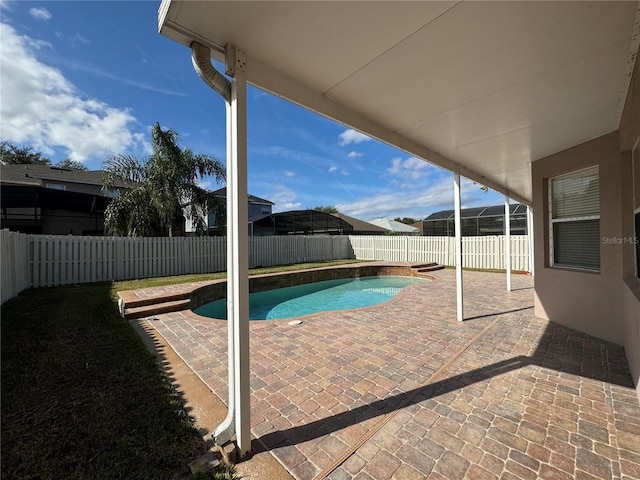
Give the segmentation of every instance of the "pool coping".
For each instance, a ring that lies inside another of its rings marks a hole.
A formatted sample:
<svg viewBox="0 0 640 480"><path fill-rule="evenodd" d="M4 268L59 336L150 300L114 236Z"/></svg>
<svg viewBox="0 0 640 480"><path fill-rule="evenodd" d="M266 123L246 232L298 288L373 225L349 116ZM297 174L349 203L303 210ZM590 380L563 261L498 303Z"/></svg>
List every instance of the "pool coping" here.
<svg viewBox="0 0 640 480"><path fill-rule="evenodd" d="M283 323L287 323L293 326L298 325L289 322L310 320L316 317L329 313L341 311L364 311L374 309L400 301L409 293L409 289L415 286L414 284L402 287L401 291L392 298L386 301L372 305L347 309L330 310L330 309L299 316L274 319L249 320L250 322ZM206 322L221 322L226 323L227 319L222 319L211 317L203 316L196 313L190 308L181 312L186 317L190 319ZM426 281L434 281L434 278L422 278Z"/></svg>
<svg viewBox="0 0 640 480"><path fill-rule="evenodd" d="M249 276L249 293L326 280L354 277L384 275L392 275L409 276L433 280L437 278L424 272L418 272L418 269L426 265L426 262L380 262L373 261L289 271L261 274ZM178 308L173 311L191 311L206 303L224 298L226 294L227 278L219 279L168 285L164 286L121 291L117 293L122 314L129 307L157 304L181 298L188 302L188 308Z"/></svg>
<svg viewBox="0 0 640 480"><path fill-rule="evenodd" d="M256 293L326 281L381 276L398 276L419 278L433 281L435 277L417 273L411 265L371 264L363 264L328 267L323 267L319 269L306 269L296 271L257 275L249 278L249 293ZM212 302L225 299L227 281L225 279L212 284L204 285L193 290L190 295L189 310L196 315L192 318L202 318L208 320L228 321L225 319L202 316L195 313L195 309ZM287 321L303 319L317 315L321 313L336 310L323 310L325 311L279 319L262 319L253 321ZM397 295L387 301L368 306L353 308L347 310L359 310L374 307L385 304L397 298L406 289L404 288Z"/></svg>

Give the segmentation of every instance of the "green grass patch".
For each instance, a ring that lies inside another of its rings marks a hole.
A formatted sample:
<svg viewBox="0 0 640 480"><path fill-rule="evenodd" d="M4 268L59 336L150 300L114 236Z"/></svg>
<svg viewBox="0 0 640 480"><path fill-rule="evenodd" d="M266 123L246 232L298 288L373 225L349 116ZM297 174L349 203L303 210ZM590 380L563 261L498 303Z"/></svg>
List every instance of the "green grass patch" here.
<svg viewBox="0 0 640 480"><path fill-rule="evenodd" d="M226 278L226 272L219 272L215 273L178 276L160 277L114 282L114 287L116 291L133 290L143 288L149 288L169 285L222 279ZM364 263L360 260L347 259L343 260L304 263L271 267L265 267L250 269L249 274L254 275L283 272L332 266L354 263Z"/></svg>
<svg viewBox="0 0 640 480"><path fill-rule="evenodd" d="M207 447L195 429L193 419L188 415L176 390L129 323L119 316L115 301L117 291L223 278L227 275L223 273L156 278L120 282L78 285L28 290L1 306L1 328L1 477L9 479L178 479L188 477L187 464L207 451ZM355 263L354 259L252 269L251 275ZM191 475L190 479L236 479L232 469Z"/></svg>
<svg viewBox="0 0 640 480"><path fill-rule="evenodd" d="M118 315L110 283L29 290L2 305L1 354L1 464L2 478L79 479L164 479L184 478L188 474L187 464L205 452L207 447L195 429L193 421L185 411L179 396L167 377L162 372L130 324Z"/></svg>

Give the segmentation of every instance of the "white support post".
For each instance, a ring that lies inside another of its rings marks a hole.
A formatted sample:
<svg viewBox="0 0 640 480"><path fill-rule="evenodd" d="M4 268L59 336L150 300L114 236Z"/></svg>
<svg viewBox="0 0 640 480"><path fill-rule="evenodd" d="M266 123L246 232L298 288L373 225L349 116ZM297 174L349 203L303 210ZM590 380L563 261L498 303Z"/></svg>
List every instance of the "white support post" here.
<svg viewBox="0 0 640 480"><path fill-rule="evenodd" d="M235 424L236 436L240 457L246 456L251 449L249 341L249 325L248 232L247 146L246 95L246 69L244 52L233 47L235 51L231 56L235 61L235 65L227 65L227 69L232 68L234 72L231 89L231 114L232 154L230 159L232 166L232 176L227 179L227 188L231 190L231 197L227 196L227 201L232 203L233 217L226 220L231 225L233 249L229 273L233 283L232 302L233 310L234 350Z"/></svg>
<svg viewBox="0 0 640 480"><path fill-rule="evenodd" d="M463 286L462 263L462 237L461 214L461 198L460 175L459 167L454 174L454 199L455 221L455 243L456 247L455 252L456 257L455 261L456 267L456 294L457 316L457 321L463 321L464 317L463 312Z"/></svg>
<svg viewBox="0 0 640 480"><path fill-rule="evenodd" d="M511 291L511 247L510 224L510 213L509 196L505 194L504 232L505 249L504 254L505 258L506 280L506 287L507 291Z"/></svg>
<svg viewBox="0 0 640 480"><path fill-rule="evenodd" d="M529 271L532 276L534 275L534 230L533 211L531 207L527 205L527 232L528 236L529 258Z"/></svg>

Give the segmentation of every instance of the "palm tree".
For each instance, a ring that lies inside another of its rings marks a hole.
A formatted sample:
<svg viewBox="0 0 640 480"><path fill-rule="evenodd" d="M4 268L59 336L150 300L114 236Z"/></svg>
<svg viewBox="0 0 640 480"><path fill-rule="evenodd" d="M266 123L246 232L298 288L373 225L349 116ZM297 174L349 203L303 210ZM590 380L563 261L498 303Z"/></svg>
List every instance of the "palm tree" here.
<svg viewBox="0 0 640 480"><path fill-rule="evenodd" d="M218 183L225 179L224 167L220 161L207 154L195 154L189 149L181 149L178 144L178 134L171 129L163 130L157 122L152 129L152 139L153 153L142 163L132 156L124 155L108 156L103 163L105 173L103 181L103 191L115 191L119 185L125 184L129 187L120 189L120 194L114 198L105 211L105 230L112 234L122 236L176 236L183 232L185 216L192 221L197 234L205 234L207 226L205 218L208 210L213 210L217 213L221 208L220 202L213 197L210 192L198 185L198 179L207 176L213 176Z"/></svg>

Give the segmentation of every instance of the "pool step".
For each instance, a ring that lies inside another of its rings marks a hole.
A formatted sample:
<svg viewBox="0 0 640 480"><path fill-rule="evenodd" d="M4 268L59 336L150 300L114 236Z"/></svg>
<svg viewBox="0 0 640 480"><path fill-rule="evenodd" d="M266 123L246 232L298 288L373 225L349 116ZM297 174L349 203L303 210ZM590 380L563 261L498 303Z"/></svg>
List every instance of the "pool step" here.
<svg viewBox="0 0 640 480"><path fill-rule="evenodd" d="M417 265L414 265L410 268L418 274L426 274L433 271L444 269L445 267L435 262L426 263Z"/></svg>
<svg viewBox="0 0 640 480"><path fill-rule="evenodd" d="M190 292L181 292L179 293L167 294L165 293L161 296L141 298L130 299L126 300L126 308L135 308L145 306L154 305L159 303L170 302L180 300L188 300L190 297Z"/></svg>
<svg viewBox="0 0 640 480"><path fill-rule="evenodd" d="M147 317L159 314L179 311L188 309L190 301L189 299L184 300L160 301L166 299L158 299L157 303L133 307L125 306L125 319L135 319Z"/></svg>
<svg viewBox="0 0 640 480"><path fill-rule="evenodd" d="M126 294L121 296L121 302L125 303L123 304L124 318L131 319L142 318L158 314L184 310L189 308L190 296L190 292L166 293L162 294L162 296L141 298L132 298L124 292Z"/></svg>

